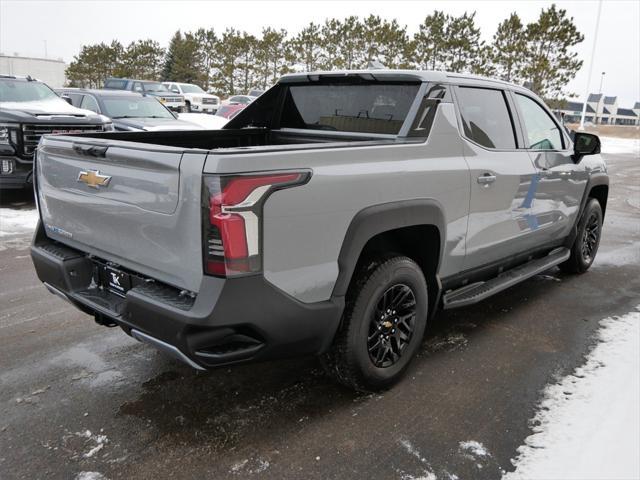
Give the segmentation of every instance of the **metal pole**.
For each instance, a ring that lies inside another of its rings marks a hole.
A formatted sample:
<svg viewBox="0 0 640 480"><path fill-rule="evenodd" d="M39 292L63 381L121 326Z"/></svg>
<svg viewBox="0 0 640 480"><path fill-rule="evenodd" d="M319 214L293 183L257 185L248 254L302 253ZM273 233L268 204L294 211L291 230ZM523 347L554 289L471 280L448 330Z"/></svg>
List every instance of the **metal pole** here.
<svg viewBox="0 0 640 480"><path fill-rule="evenodd" d="M601 78L599 90L599 93L602 93L602 88L604 76L605 76L606 72L602 72L601 74Z"/></svg>
<svg viewBox="0 0 640 480"><path fill-rule="evenodd" d="M584 126L585 116L587 107L587 103L590 87L590 82L592 73L593 65L593 59L594 59L597 42L597 38L600 20L601 11L602 7L602 0L599 0L595 31L594 34L594 38L591 56L589 66L587 85L580 123L579 130L584 130Z"/></svg>

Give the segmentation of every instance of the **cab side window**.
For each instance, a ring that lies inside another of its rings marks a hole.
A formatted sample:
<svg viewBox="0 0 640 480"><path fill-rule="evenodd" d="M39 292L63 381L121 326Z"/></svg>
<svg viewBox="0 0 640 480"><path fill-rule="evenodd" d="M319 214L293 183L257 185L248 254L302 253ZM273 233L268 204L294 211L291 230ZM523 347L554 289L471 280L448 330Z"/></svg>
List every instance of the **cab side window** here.
<svg viewBox="0 0 640 480"><path fill-rule="evenodd" d="M563 149L562 135L558 126L549 115L539 104L529 97L516 93L515 97L522 115L530 147L528 148L536 150L559 150Z"/></svg>
<svg viewBox="0 0 640 480"><path fill-rule="evenodd" d="M465 137L487 148L500 149L516 149L516 143L514 130L510 112L508 108L505 96L503 91L494 89L471 87L458 87L457 92L458 102L462 119Z"/></svg>
<svg viewBox="0 0 640 480"><path fill-rule="evenodd" d="M143 91L143 87L141 83L139 82L134 82L133 87L133 91L142 93Z"/></svg>
<svg viewBox="0 0 640 480"><path fill-rule="evenodd" d="M97 102L93 97L89 95L85 95L82 100L81 105L80 103L80 108L92 111L96 113L99 113L99 108Z"/></svg>

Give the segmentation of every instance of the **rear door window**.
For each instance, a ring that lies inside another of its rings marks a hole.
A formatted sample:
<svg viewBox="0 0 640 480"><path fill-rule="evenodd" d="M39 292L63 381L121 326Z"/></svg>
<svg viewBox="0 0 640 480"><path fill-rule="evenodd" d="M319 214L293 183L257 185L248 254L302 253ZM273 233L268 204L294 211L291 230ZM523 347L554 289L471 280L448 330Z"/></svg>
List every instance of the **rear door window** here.
<svg viewBox="0 0 640 480"><path fill-rule="evenodd" d="M474 87L458 87L457 92L458 101L465 137L485 147L495 149L516 149L515 134L512 119L507 104L504 92L500 90Z"/></svg>
<svg viewBox="0 0 640 480"><path fill-rule="evenodd" d="M543 108L534 100L526 96L516 93L515 97L522 115L526 130L526 134L529 142L529 148L536 150L561 150L563 147L562 136L559 126Z"/></svg>
<svg viewBox="0 0 640 480"><path fill-rule="evenodd" d="M381 134L398 134L416 97L420 83L404 83L338 84L307 84L290 86L287 91L281 122L281 127L346 132Z"/></svg>

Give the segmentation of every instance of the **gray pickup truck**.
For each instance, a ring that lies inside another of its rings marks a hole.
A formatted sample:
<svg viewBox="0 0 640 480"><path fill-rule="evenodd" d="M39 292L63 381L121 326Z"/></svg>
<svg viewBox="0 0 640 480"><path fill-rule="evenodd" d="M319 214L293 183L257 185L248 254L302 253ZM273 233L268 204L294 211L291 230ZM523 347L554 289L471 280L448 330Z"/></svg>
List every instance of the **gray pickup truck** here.
<svg viewBox="0 0 640 480"><path fill-rule="evenodd" d="M30 251L39 277L51 292L65 298L105 326L118 326L138 340L147 342L200 370L239 362L318 354L326 368L345 384L362 391L387 388L399 379L420 346L428 319L438 310L469 306L556 265L566 272L587 271L597 252L608 193L608 178L596 135L566 132L539 98L523 87L498 81L448 73L382 70L294 74L286 76L219 131L102 133L43 137L37 152L35 187L41 220Z"/></svg>

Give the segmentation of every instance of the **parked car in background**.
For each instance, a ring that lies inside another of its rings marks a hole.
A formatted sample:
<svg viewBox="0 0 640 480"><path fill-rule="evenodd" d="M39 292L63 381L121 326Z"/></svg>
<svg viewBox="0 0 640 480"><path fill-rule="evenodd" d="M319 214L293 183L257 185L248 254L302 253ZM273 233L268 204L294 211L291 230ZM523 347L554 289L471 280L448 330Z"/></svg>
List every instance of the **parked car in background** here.
<svg viewBox="0 0 640 480"><path fill-rule="evenodd" d="M111 118L115 129L119 131L147 131L170 130L200 130L201 126L181 119L153 97L146 97L136 92L109 90L100 90L67 88L65 89L57 89L56 92L70 99L73 105L101 114Z"/></svg>
<svg viewBox="0 0 640 480"><path fill-rule="evenodd" d="M234 95L222 101L223 106L224 105L228 105L239 104L247 105L254 101L257 97L255 97L247 95Z"/></svg>
<svg viewBox="0 0 640 480"><path fill-rule="evenodd" d="M223 117L227 119L232 119L241 111L248 106L245 104L231 104L227 105L222 105L216 114L216 116Z"/></svg>
<svg viewBox="0 0 640 480"><path fill-rule="evenodd" d="M168 108L175 111L185 111L185 101L183 96L170 91L165 85L160 82L120 78L109 78L105 80L103 89L116 90L127 90L136 92L146 96L155 97Z"/></svg>
<svg viewBox="0 0 640 480"><path fill-rule="evenodd" d="M69 104L58 96L53 90L44 83L28 77L0 75L0 189L23 188L30 185L34 152L42 134L93 132L113 130L112 122L107 118L90 111L77 108Z"/></svg>
<svg viewBox="0 0 640 480"><path fill-rule="evenodd" d="M36 190L41 221L30 250L38 276L50 291L72 303L104 325L115 326L198 369L309 354L321 355L324 368L341 382L357 390L380 390L397 382L421 347L427 323L439 309L468 307L557 265L566 273L584 273L592 264L597 253L610 183L597 136L577 131L568 136L539 96L519 85L456 73L380 70L290 74L218 131L114 133L44 137L38 150Z"/></svg>
<svg viewBox="0 0 640 480"><path fill-rule="evenodd" d="M251 90L248 94L248 96L254 97L258 98L257 97L261 96L264 92L264 90Z"/></svg>
<svg viewBox="0 0 640 480"><path fill-rule="evenodd" d="M206 114L200 113L181 113L177 115L179 119L198 125L204 129L211 130L217 130L223 128L229 120L223 116Z"/></svg>
<svg viewBox="0 0 640 480"><path fill-rule="evenodd" d="M172 92L183 96L185 100L185 108L186 112L193 112L210 113L215 114L220 105L220 99L218 96L207 93L200 87L194 84L171 82L164 82L163 84Z"/></svg>

